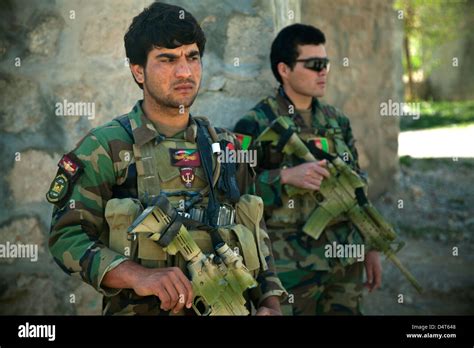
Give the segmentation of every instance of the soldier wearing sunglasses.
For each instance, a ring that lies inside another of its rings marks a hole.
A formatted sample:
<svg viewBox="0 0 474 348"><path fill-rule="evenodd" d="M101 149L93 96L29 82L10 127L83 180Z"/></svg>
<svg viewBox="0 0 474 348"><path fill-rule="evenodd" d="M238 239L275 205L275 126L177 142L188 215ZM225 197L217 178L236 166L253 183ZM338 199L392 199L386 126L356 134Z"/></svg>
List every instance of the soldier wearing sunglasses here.
<svg viewBox="0 0 474 348"><path fill-rule="evenodd" d="M381 287L381 266L378 252L369 249L357 228L349 222L345 216L340 216L330 222L319 238L315 239L303 232L302 227L318 204L315 198L323 180L329 176L325 161L303 163L295 157L285 154L281 148L268 142L255 142L259 135L279 116L284 116L301 139L341 158L366 179L366 174L360 170L357 151L349 120L340 110L319 100L325 93L330 66L325 47L325 35L318 29L304 24L296 24L284 28L277 36L272 45L270 58L272 71L280 85L275 94L262 100L236 123L234 131L250 136L252 140L251 146L258 151L256 193L262 197L265 204L265 219L272 241L278 274L289 295L285 313L296 315L362 315L361 302L364 285L371 291ZM328 245L365 245L362 257L328 253ZM309 194L289 197L286 189L291 186L309 190ZM363 279L364 265L367 279L365 285Z"/></svg>

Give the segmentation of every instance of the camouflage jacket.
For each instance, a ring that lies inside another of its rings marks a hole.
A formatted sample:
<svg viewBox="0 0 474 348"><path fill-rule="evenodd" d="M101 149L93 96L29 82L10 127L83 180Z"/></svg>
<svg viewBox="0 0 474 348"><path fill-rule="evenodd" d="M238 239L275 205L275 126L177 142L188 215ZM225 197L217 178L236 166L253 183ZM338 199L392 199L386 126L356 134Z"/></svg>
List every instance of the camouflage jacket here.
<svg viewBox="0 0 474 348"><path fill-rule="evenodd" d="M328 120L331 118L336 121L341 131L343 140L349 152L349 158L345 160L367 181L367 176L360 168L358 162L358 155L349 119L340 111L334 107L313 98L311 113L311 128L308 127L284 92L281 86L276 93L276 97L270 96L261 101L237 122L233 132L252 136L252 148L257 150L257 165L255 169L257 174L254 193L262 197L265 205L265 215L271 234L275 257L279 266L285 261L287 267L277 267L278 272L300 266L309 266L314 269L325 270L330 268L335 264L324 257L324 245L329 242L345 243L364 243L360 233L349 223L340 224L333 228L327 228L321 239L316 242L299 230L296 234L291 232L283 237L274 233L269 221L277 210L283 206L284 186L280 180L280 173L283 166L290 167L301 163L297 159L293 162L288 163L282 153L276 152L275 147L266 142L256 144L255 139L267 128L272 120L279 116L287 116L292 118L296 128L324 138L331 130ZM286 227L290 230L296 230L302 226L289 223ZM340 259L343 265L354 263L353 259L348 260ZM293 214L299 214L298 209L293 209ZM308 209L312 211L316 206L314 205ZM288 243L293 251L288 251Z"/></svg>
<svg viewBox="0 0 474 348"><path fill-rule="evenodd" d="M112 198L138 198L137 187L137 173L131 144L143 144L162 137L143 112L140 100L127 115L131 123L136 125L132 139L124 128L115 120L93 129L77 144L75 149L64 156L58 164L60 168L47 195L48 201L55 204L52 217L49 247L56 263L69 275L79 275L83 280L104 295L104 314L119 314L124 308L134 306L133 312L137 314L167 315L169 312L160 312L159 298L153 296L141 297L137 295L130 289L111 289L100 285L105 274L129 258L107 247L109 233L107 223L104 218L105 204ZM269 251L265 258L269 267L267 271L260 273L257 278L260 287L249 295L256 305L269 295L281 296L285 291L276 275L270 242L267 238ZM188 127L180 136L195 140L197 125L191 116ZM245 166L239 166L238 171L239 187L242 191L246 184L242 179L247 170ZM132 158L124 158L128 155L132 154Z"/></svg>
<svg viewBox="0 0 474 348"><path fill-rule="evenodd" d="M292 105L285 95L283 95L280 88L275 97L268 97L260 102L246 114L243 118L239 120L234 129L235 133L250 135L254 141L269 125L272 117L267 114L278 112L278 116L284 115L293 117L296 125L301 128L306 127L302 118L298 113L293 113L290 111ZM280 171L283 165L281 155L272 153L272 149L263 145L255 144L258 152L256 189L258 194L263 198L265 204L268 208L281 205L280 197L282 186L280 182ZM336 120L342 131L344 139L352 155L352 160L348 163L361 175L366 179L366 173L362 172L358 163L358 154L349 119L339 110L314 98L312 105L312 126L314 133L324 136L327 128L327 118L332 117ZM271 106L270 100L275 101L278 106L278 110L273 110Z"/></svg>

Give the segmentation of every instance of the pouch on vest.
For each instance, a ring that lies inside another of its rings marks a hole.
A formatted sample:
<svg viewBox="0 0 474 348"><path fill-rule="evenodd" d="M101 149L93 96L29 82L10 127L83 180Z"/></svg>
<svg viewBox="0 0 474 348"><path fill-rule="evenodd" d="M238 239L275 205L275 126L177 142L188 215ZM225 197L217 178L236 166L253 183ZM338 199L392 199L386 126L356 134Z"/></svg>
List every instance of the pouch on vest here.
<svg viewBox="0 0 474 348"><path fill-rule="evenodd" d="M162 261L167 260L168 254L154 241L150 239L143 233L138 233L138 257L140 260L155 261ZM145 263L148 265L154 265L154 263Z"/></svg>
<svg viewBox="0 0 474 348"><path fill-rule="evenodd" d="M236 224L218 228L220 234L222 238L230 247L234 249L238 247L243 258L244 264L254 277L258 275L260 267L259 257L254 233L243 225L239 224ZM239 243L235 243L236 240Z"/></svg>
<svg viewBox="0 0 474 348"><path fill-rule="evenodd" d="M105 217L109 227L109 248L125 256L132 257L132 242L128 240L127 229L140 214L143 210L142 206L138 200L129 198L121 199L114 198L108 201L105 210ZM138 258L143 260L142 264L147 267L154 267L157 261L163 261L167 259L167 255L157 243L149 239L143 234L138 234Z"/></svg>
<svg viewBox="0 0 474 348"><path fill-rule="evenodd" d="M131 257L131 243L127 238L127 229L141 212L142 211L142 207L139 201L131 198L122 199L114 198L108 201L105 208L105 218L109 227L109 248L125 256Z"/></svg>
<svg viewBox="0 0 474 348"><path fill-rule="evenodd" d="M270 253L264 239L270 239L266 231L260 228L260 224L263 218L264 208L263 200L259 197L254 195L246 194L241 196L239 200L236 204L236 222L244 226L252 232L253 238L257 244L257 256L263 271L267 271L268 267L264 256L271 254Z"/></svg>
<svg viewBox="0 0 474 348"><path fill-rule="evenodd" d="M254 233L243 225L235 224L218 228L219 234L227 245L233 250L237 252L236 247L243 258L244 264L254 277L258 275L260 267L259 256L257 249L257 244L255 238ZM189 230L191 237L201 250L205 254L215 253L209 231L199 230ZM185 269L186 263L182 257L178 257L176 266Z"/></svg>

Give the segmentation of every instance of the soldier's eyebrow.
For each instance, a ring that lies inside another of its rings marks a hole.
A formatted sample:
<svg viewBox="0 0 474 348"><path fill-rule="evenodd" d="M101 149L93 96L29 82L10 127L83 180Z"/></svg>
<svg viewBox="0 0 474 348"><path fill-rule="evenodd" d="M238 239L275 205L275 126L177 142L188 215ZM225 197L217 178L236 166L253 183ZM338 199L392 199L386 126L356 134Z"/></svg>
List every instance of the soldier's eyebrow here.
<svg viewBox="0 0 474 348"><path fill-rule="evenodd" d="M169 53L161 53L156 56L156 58L163 58L176 59L180 57L180 56L175 54ZM186 57L191 58L189 57L194 57L197 55L199 55L199 51L197 50L193 50L186 54Z"/></svg>
<svg viewBox="0 0 474 348"><path fill-rule="evenodd" d="M187 57L194 57L198 55L199 55L199 51L197 50L193 50L186 54Z"/></svg>
<svg viewBox="0 0 474 348"><path fill-rule="evenodd" d="M156 56L156 58L167 58L174 59L179 58L179 56L174 54L168 53L161 53Z"/></svg>

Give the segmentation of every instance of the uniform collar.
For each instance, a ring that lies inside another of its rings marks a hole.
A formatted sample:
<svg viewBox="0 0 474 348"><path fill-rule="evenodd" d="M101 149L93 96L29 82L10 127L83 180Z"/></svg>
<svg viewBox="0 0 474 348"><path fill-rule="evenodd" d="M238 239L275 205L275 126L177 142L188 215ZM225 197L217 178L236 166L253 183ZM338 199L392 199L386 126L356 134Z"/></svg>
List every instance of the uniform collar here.
<svg viewBox="0 0 474 348"><path fill-rule="evenodd" d="M286 94L282 85L280 85L276 93L276 100L278 104L279 112L280 115L284 115L286 116L293 117L296 113L296 108L290 98ZM317 98L313 97L312 100L311 111L312 109L312 115L316 114L316 110L320 107L320 103ZM290 112L289 106L292 105L294 109L294 113L290 114L289 110Z"/></svg>
<svg viewBox="0 0 474 348"><path fill-rule="evenodd" d="M147 118L142 109L142 104L143 100L139 100L128 114L132 130L135 145L142 146L152 140L158 142L166 138L165 136L159 133L156 129L152 122ZM194 143L196 138L197 130L197 124L190 114L188 126L185 130L185 140L189 141Z"/></svg>

